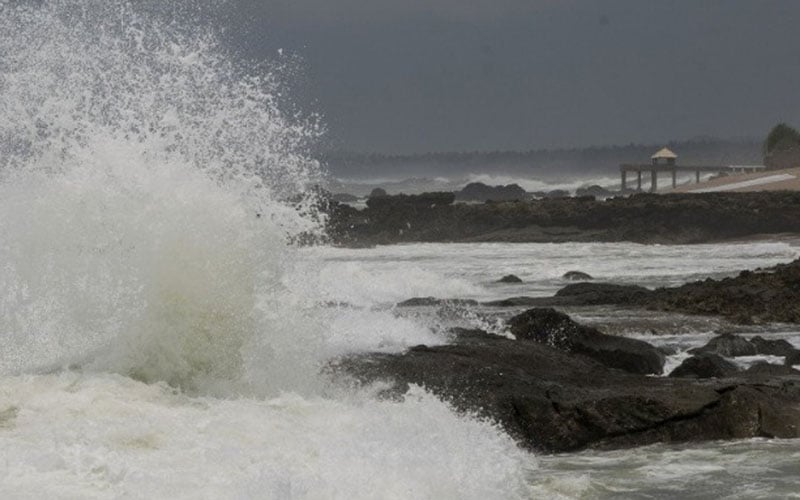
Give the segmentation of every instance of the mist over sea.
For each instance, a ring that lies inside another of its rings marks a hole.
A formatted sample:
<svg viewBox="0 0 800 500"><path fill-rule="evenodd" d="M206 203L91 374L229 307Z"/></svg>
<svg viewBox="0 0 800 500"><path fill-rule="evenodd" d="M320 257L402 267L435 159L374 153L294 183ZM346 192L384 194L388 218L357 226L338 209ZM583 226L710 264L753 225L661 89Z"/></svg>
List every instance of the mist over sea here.
<svg viewBox="0 0 800 500"><path fill-rule="evenodd" d="M579 267L607 280L662 286L793 260L800 248L786 241L667 247L626 244L518 244L408 245L356 250L322 246L301 248L293 243L299 234L320 234L323 225L309 189L326 175L308 151L322 130L315 117L289 113L278 66L239 67L212 31L193 21L191 7L168 16L128 2L54 0L32 5L0 2L0 468L0 498L386 498L467 499L641 497L784 497L796 493L800 445L790 442L754 440L677 448L658 446L620 452L541 456L525 451L493 421L459 413L420 386L395 399L380 398L381 385L359 388L325 374L326 363L342 355L370 352L397 353L417 344L446 344L450 326L479 327L502 334L502 326L478 309L445 318L432 309L399 311L396 302L418 296L496 299L511 293L494 281L511 271L526 279L525 292L542 296L559 288L563 272ZM594 324L614 324L620 334L677 346L676 363L688 348L703 344L720 324L697 319L685 337L656 336L604 309L583 309L575 314ZM758 332L788 338L800 347L800 332L788 328Z"/></svg>

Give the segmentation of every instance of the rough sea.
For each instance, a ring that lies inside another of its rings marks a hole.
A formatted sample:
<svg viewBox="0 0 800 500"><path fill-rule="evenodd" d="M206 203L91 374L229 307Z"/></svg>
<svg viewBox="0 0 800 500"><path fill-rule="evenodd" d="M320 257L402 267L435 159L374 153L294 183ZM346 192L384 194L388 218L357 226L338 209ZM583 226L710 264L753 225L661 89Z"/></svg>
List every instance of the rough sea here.
<svg viewBox="0 0 800 500"><path fill-rule="evenodd" d="M153 12L128 2L79 1L0 2L0 498L475 499L548 498L784 498L796 494L800 465L800 443L759 440L546 456L523 451L493 422L458 413L420 387L412 387L402 400L380 400L378 387L356 389L319 374L327 361L359 351L403 352L409 345L447 343L446 328L459 323L501 332L497 312L479 308L443 315L433 308L397 309L394 303L416 296L492 299L515 295L548 295L563 286L562 273L580 269L604 280L658 287L788 261L800 255L800 248L784 241L672 247L625 244L528 244L410 245L355 250L294 246L295 236L321 231L313 199L296 197L323 174L305 152L320 132L315 118L294 114L284 101L280 67L241 68L233 64L213 32L186 21L193 12ZM570 310L576 318L627 335L686 348L705 342L721 325L719 320L600 309ZM778 325L765 332L799 342L796 328ZM514 288L493 282L510 272L526 282Z"/></svg>

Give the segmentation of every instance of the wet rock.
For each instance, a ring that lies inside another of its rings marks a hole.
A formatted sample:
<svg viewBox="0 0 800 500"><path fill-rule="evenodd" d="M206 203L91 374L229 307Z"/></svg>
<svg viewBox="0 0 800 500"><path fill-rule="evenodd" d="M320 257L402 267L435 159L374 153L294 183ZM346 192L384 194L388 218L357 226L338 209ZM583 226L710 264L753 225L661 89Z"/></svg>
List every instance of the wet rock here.
<svg viewBox="0 0 800 500"><path fill-rule="evenodd" d="M517 184L511 184L503 186L491 186L478 182L468 184L460 191L455 193L456 200L473 201L501 201L524 200L528 198L527 192Z"/></svg>
<svg viewBox="0 0 800 500"><path fill-rule="evenodd" d="M648 295L650 291L643 287L632 285L622 285L606 283L577 283L568 285L557 292L555 297L562 298L568 298L571 305L594 305L617 304L636 304Z"/></svg>
<svg viewBox="0 0 800 500"><path fill-rule="evenodd" d="M575 322L567 315L550 308L531 309L509 319L507 323L511 332L518 340L533 341L546 344L557 349L590 357L607 366L638 374L662 374L665 356L654 346L639 340L604 334L598 330Z"/></svg>
<svg viewBox="0 0 800 500"><path fill-rule="evenodd" d="M760 336L755 336L750 339L750 342L754 347L758 354L778 356L786 356L790 355L796 351L795 347L786 340L782 339L767 340Z"/></svg>
<svg viewBox="0 0 800 500"><path fill-rule="evenodd" d="M467 299L441 299L433 297L415 297L396 304L397 307L415 307L438 306L474 306L478 304L478 301Z"/></svg>
<svg viewBox="0 0 800 500"><path fill-rule="evenodd" d="M778 265L771 268L752 272L742 272L736 277L719 280L710 279L686 284L680 287L660 289L653 292L642 304L654 309L683 312L692 314L721 315L740 323L786 322L796 323L800 322L800 259L787 264Z"/></svg>
<svg viewBox="0 0 800 500"><path fill-rule="evenodd" d="M604 199L609 197L613 195L614 193L607 189L601 186L597 185L591 185L591 186L579 188L576 191L576 196L590 196L596 199Z"/></svg>
<svg viewBox="0 0 800 500"><path fill-rule="evenodd" d="M524 281L515 275L511 274L508 275L504 276L500 279L499 278L498 282L503 283L521 283Z"/></svg>
<svg viewBox="0 0 800 500"><path fill-rule="evenodd" d="M734 364L720 356L712 353L700 353L685 360L669 374L669 377L676 378L722 378L736 375L739 371L738 367Z"/></svg>
<svg viewBox="0 0 800 500"><path fill-rule="evenodd" d="M414 211L405 210L406 200L393 196L373 196L372 199L385 198L385 203L355 211L334 210L328 221L331 236L337 243L356 246L417 241L512 241L516 242L611 241L633 241L645 243L697 243L744 237L752 234L800 233L800 193L788 192L673 194L639 194L599 201L567 197L568 192L550 193L558 197L524 202L501 202L493 204L419 204Z"/></svg>
<svg viewBox="0 0 800 500"><path fill-rule="evenodd" d="M417 224L419 214L436 207L442 207L452 204L454 200L454 194L450 192L427 192L415 195L411 195L401 194L389 196L370 196L366 203L367 207L372 210L378 212L382 212L381 216L389 217L401 215L406 218L411 225Z"/></svg>
<svg viewBox="0 0 800 500"><path fill-rule="evenodd" d="M560 189L554 189L556 190L547 191L542 195L546 198L556 199L561 198L566 198L570 196L570 192L566 190Z"/></svg>
<svg viewBox="0 0 800 500"><path fill-rule="evenodd" d="M789 375L800 375L800 371L793 368L791 366L772 364L765 361L759 361L748 368L745 372L746 375L751 376L762 376L771 377Z"/></svg>
<svg viewBox="0 0 800 500"><path fill-rule="evenodd" d="M750 383L745 379L704 380L642 376L612 369L590 358L567 353L538 342L512 340L472 331L451 345L415 347L402 354L363 354L341 359L329 368L330 372L368 383L378 380L392 382L397 395L402 395L409 384L420 385L447 401L458 410L484 416L497 422L525 448L547 452L570 451L588 447L619 448L656 443L748 438L758 436L792 438L800 436L800 376L791 376L763 379Z"/></svg>
<svg viewBox="0 0 800 500"><path fill-rule="evenodd" d="M800 350L796 350L789 354L785 357L785 365L790 366L800 365Z"/></svg>
<svg viewBox="0 0 800 500"><path fill-rule="evenodd" d="M485 306L494 307L540 307L558 305L567 304L567 302L556 298L546 297L534 297L521 296L517 297L513 297L492 301L482 302L481 304Z"/></svg>
<svg viewBox="0 0 800 500"><path fill-rule="evenodd" d="M756 347L748 340L737 335L729 333L725 333L711 339L706 345L699 348L690 349L688 352L695 354L704 353L711 353L726 357L749 356L758 354Z"/></svg>
<svg viewBox="0 0 800 500"><path fill-rule="evenodd" d="M567 271L561 278L574 281L580 281L593 280L594 278L590 275L586 273L579 271Z"/></svg>
<svg viewBox="0 0 800 500"><path fill-rule="evenodd" d="M374 188L371 192L369 196L369 198L385 197L388 196L388 195L385 189L381 188Z"/></svg>

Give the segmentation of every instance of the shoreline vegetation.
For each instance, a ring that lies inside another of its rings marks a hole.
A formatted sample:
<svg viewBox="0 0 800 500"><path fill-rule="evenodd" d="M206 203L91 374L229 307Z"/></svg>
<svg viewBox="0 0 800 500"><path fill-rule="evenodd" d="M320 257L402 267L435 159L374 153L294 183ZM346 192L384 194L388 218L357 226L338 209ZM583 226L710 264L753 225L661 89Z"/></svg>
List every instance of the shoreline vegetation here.
<svg viewBox="0 0 800 500"><path fill-rule="evenodd" d="M455 202L455 194L445 192L371 197L363 210L326 198L321 202L322 210L328 216L327 233L331 243L341 246L356 247L418 242L630 242L656 244L685 244L708 243L751 238L758 235L800 235L800 192L780 191L776 192L733 192L678 194L658 194L642 193L599 200L592 196L547 198L536 200L522 200L469 204Z"/></svg>

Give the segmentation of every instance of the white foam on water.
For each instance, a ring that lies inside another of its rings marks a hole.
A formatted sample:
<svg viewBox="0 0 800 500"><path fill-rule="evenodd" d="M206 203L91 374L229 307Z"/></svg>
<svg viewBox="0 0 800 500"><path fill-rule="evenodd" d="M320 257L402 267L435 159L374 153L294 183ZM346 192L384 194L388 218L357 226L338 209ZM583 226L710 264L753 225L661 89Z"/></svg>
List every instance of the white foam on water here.
<svg viewBox="0 0 800 500"><path fill-rule="evenodd" d="M268 399L239 399L189 398L161 384L147 385L114 375L89 377L65 372L59 375L5 378L0 391L0 462L0 496L7 498L321 498L452 499L523 498L527 496L519 463L526 458L510 439L487 422L458 416L439 400L414 387L402 403L357 396L342 399L304 398L292 393Z"/></svg>
<svg viewBox="0 0 800 500"><path fill-rule="evenodd" d="M456 413L434 397L416 388L401 402L379 401L360 392L332 389L318 373L331 356L370 350L393 352L421 342L442 342L426 325L384 311L326 308L331 282L320 278L320 263L304 258L289 243L301 233L320 230L312 198L296 197L319 178L317 164L302 153L319 132L315 121L284 113L279 78L262 67L244 69L233 64L212 32L193 22L191 8L176 5L177 13L151 12L145 3L53 0L34 5L6 5L0 14L0 340L4 347L0 360L0 491L4 497L116 498L121 496L170 498L511 498L523 494L523 473L533 460L493 425Z"/></svg>

